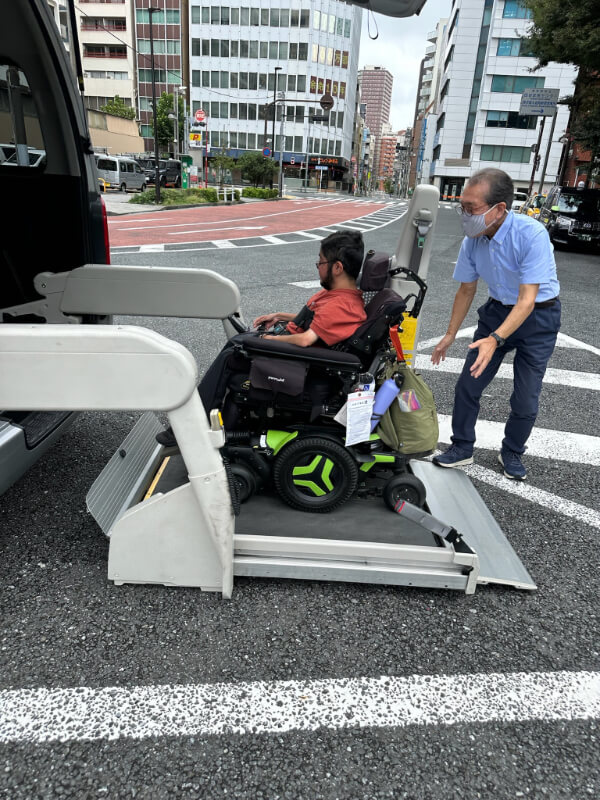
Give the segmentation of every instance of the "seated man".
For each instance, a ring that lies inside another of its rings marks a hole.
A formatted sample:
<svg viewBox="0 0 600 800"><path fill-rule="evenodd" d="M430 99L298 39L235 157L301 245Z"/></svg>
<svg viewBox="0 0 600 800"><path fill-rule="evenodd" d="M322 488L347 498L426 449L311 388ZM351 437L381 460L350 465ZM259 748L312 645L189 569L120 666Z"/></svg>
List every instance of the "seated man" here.
<svg viewBox="0 0 600 800"><path fill-rule="evenodd" d="M360 231L336 231L322 240L318 260L316 264L323 289L312 296L299 314L277 312L257 317L253 323L254 328L285 323L284 333L261 333L264 338L283 341L303 347L320 344L330 346L349 338L366 318L362 294L355 285L364 259L364 243ZM207 371L198 388L206 412L221 406L230 374L235 370L231 365L232 349L246 334L241 334L230 339ZM170 428L157 434L156 441L167 447L177 446L172 430Z"/></svg>

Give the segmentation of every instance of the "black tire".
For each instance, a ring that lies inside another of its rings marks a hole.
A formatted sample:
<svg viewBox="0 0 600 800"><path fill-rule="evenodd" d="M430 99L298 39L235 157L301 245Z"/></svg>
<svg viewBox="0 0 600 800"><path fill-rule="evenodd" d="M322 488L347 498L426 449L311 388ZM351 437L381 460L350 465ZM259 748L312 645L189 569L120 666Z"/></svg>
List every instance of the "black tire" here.
<svg viewBox="0 0 600 800"><path fill-rule="evenodd" d="M175 182L174 186L178 189L181 188L181 179L182 178L178 177Z"/></svg>
<svg viewBox="0 0 600 800"><path fill-rule="evenodd" d="M426 490L422 481L415 476L407 473L393 476L387 483L383 490L383 499L387 506L392 510L396 510L397 503L402 500L419 507L423 507L426 499Z"/></svg>
<svg viewBox="0 0 600 800"><path fill-rule="evenodd" d="M140 193L142 193L146 191L147 187L147 183L145 183L141 186L140 191Z"/></svg>
<svg viewBox="0 0 600 800"><path fill-rule="evenodd" d="M257 478L253 470L244 464L240 463L232 463L231 470L237 491L237 495L240 503L246 502L255 492L258 486Z"/></svg>
<svg viewBox="0 0 600 800"><path fill-rule="evenodd" d="M125 193L127 192L127 187L125 183L122 183L120 186L120 192Z"/></svg>
<svg viewBox="0 0 600 800"><path fill-rule="evenodd" d="M328 512L340 506L350 498L356 489L358 481L358 467L352 455L340 444L320 437L312 437L297 440L286 446L275 460L273 476L275 486L282 499L293 508L308 512L319 513Z"/></svg>

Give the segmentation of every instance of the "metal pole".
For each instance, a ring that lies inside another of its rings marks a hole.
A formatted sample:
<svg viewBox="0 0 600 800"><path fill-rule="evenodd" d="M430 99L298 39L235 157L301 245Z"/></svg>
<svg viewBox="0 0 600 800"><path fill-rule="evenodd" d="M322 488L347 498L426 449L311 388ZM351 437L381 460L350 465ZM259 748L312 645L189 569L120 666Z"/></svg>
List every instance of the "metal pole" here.
<svg viewBox="0 0 600 800"><path fill-rule="evenodd" d="M209 135L208 118L208 114L205 118L206 124L206 131L205 154L205 188L208 188L208 164L209 142Z"/></svg>
<svg viewBox="0 0 600 800"><path fill-rule="evenodd" d="M277 105L276 101L277 97L277 73L282 70L282 67L274 67L274 88L273 111L272 132L271 155L272 160L274 160L275 146L275 133L276 111Z"/></svg>
<svg viewBox="0 0 600 800"><path fill-rule="evenodd" d="M541 194L543 193L543 185L547 167L550 153L552 145L552 140L554 133L556 123L557 113L557 109L554 109L554 114L552 118L552 122L546 149L546 152L542 171L540 181L538 193Z"/></svg>
<svg viewBox="0 0 600 800"><path fill-rule="evenodd" d="M183 98L184 116L184 139L182 147L182 154L186 154L188 152L189 140L189 122L187 110L187 101L186 97Z"/></svg>
<svg viewBox="0 0 600 800"><path fill-rule="evenodd" d="M174 159L177 160L178 156L178 96L177 87L174 87L173 95L174 99Z"/></svg>
<svg viewBox="0 0 600 800"><path fill-rule="evenodd" d="M545 123L545 118L546 117L542 116L538 138L535 152L533 162L533 166L529 185L528 190L528 195L532 194L533 185L535 180L535 174L538 164L540 146Z"/></svg>
<svg viewBox="0 0 600 800"><path fill-rule="evenodd" d="M284 138L285 105L282 105L282 112L280 130L280 138L281 140L279 152L279 168L278 179L279 197L283 197L283 160Z"/></svg>
<svg viewBox="0 0 600 800"><path fill-rule="evenodd" d="M150 28L150 53L151 57L152 85L153 124L155 159L155 202L160 205L160 186L159 163L159 146L158 139L157 116L156 86L155 81L154 52L153 27L153 13L162 10L151 6L148 10L149 14Z"/></svg>

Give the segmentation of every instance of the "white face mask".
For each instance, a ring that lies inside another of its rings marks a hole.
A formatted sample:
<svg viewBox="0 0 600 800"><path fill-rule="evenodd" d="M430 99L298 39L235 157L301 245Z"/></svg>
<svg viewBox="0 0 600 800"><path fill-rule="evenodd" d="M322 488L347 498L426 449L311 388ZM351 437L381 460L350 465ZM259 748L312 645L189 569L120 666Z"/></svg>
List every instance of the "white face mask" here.
<svg viewBox="0 0 600 800"><path fill-rule="evenodd" d="M474 215L467 214L463 212L461 215L461 224L465 235L470 238L474 238L485 232L494 223L486 224L485 218L488 213L499 204L496 204L482 214Z"/></svg>

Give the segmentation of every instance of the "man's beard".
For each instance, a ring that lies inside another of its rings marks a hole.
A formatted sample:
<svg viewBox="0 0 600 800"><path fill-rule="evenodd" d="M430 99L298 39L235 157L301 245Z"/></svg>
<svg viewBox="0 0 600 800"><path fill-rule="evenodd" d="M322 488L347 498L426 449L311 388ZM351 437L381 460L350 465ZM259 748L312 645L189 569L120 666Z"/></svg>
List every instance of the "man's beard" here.
<svg viewBox="0 0 600 800"><path fill-rule="evenodd" d="M329 264L327 272L326 277L320 280L320 284L324 290L332 290L332 273L333 265Z"/></svg>

